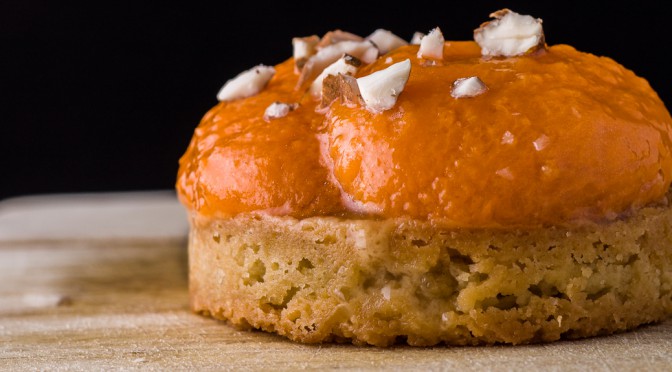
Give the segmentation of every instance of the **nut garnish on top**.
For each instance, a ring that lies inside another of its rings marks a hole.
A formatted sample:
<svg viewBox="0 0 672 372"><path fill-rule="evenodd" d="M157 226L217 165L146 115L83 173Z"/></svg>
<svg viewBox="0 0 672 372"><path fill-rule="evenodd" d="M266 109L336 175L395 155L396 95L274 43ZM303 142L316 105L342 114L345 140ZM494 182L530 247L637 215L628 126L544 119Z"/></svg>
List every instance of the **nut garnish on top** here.
<svg viewBox="0 0 672 372"><path fill-rule="evenodd" d="M311 94L315 97L319 97L322 92L322 86L325 76L342 74L347 75L354 75L361 65L361 61L357 58L348 54L344 54L341 58L324 69L318 77L312 82L310 89Z"/></svg>
<svg viewBox="0 0 672 372"><path fill-rule="evenodd" d="M316 53L317 45L321 39L316 35L312 35L307 37L297 37L292 39L293 51L293 56L295 63L296 70L297 72L301 70L306 62L310 57Z"/></svg>
<svg viewBox="0 0 672 372"><path fill-rule="evenodd" d="M314 55L310 57L303 67L297 84L297 88L303 87L313 80L328 66L340 59L344 54L348 54L357 58L365 63L371 63L377 59L379 52L376 46L372 43L368 41L357 41L347 40L326 46L321 49Z"/></svg>
<svg viewBox="0 0 672 372"><path fill-rule="evenodd" d="M443 35L439 27L436 27L427 35L423 37L420 41L420 47L418 53L418 58L432 59L436 59L438 60L443 58L443 49L445 42Z"/></svg>
<svg viewBox="0 0 672 372"><path fill-rule="evenodd" d="M411 41L410 42L411 45L420 45L422 38L426 35L423 33L419 32L415 32L412 37Z"/></svg>
<svg viewBox="0 0 672 372"><path fill-rule="evenodd" d="M299 105L295 103L274 102L265 109L264 116L264 120L268 121L274 119L278 119L286 116L291 111L295 110Z"/></svg>
<svg viewBox="0 0 672 372"><path fill-rule="evenodd" d="M330 45L345 41L364 41L364 38L358 35L338 29L331 31L327 32L321 39L318 44L318 48L322 48Z"/></svg>
<svg viewBox="0 0 672 372"><path fill-rule="evenodd" d="M224 86L220 90L217 95L218 101L229 101L254 96L264 89L275 73L274 67L262 65L258 65L241 73L232 79L226 82Z"/></svg>
<svg viewBox="0 0 672 372"><path fill-rule="evenodd" d="M386 68L357 79L349 75L339 74L336 76L330 75L325 78L323 84L321 108L324 108L330 104L336 99L340 98L341 102L345 104L358 104L362 105L369 111L376 114L391 109L396 103L399 96L403 91L410 75L411 67L411 63L409 59L394 64Z"/></svg>
<svg viewBox="0 0 672 372"><path fill-rule="evenodd" d="M327 107L336 99L340 99L341 103L347 105L364 105L356 78L350 75L337 74L339 75L328 75L324 80L322 86L321 104L319 109L323 109Z"/></svg>
<svg viewBox="0 0 672 372"><path fill-rule="evenodd" d="M508 57L517 56L545 48L545 40L542 25L542 20L528 15L522 15L507 9L503 9L489 15L495 20L483 23L479 28L474 31L474 38L481 48L481 52L483 56L503 56Z"/></svg>
<svg viewBox="0 0 672 372"><path fill-rule="evenodd" d="M295 71L299 76L296 89L307 90L314 99L319 99L321 110L340 97L341 103L364 105L369 112L377 113L392 109L410 77L411 63L408 59L360 78L354 78L361 64L371 64L383 55L409 43L386 29L377 29L366 38L341 30L330 31L321 38L315 35L292 38ZM480 45L482 57L513 57L527 54L546 47L541 19L519 14L508 9L502 9L489 15L495 19L484 23L474 31L474 40ZM226 82L216 97L221 101L229 101L249 97L257 94L264 89L275 73L275 69L269 66L259 65ZM419 45L417 55L419 59L432 60L428 65L436 65L435 60L442 60L446 40L437 26L426 35L416 32L409 44ZM477 76L460 78L453 82L450 93L453 98L469 98L485 93L489 88ZM284 117L298 105L276 102L266 109L264 119L269 120ZM389 55L384 64L390 64L395 59Z"/></svg>
<svg viewBox="0 0 672 372"><path fill-rule="evenodd" d="M396 63L385 69L377 71L369 75L357 79L357 83L362 97L368 110L374 113L378 113L392 108L395 104L399 96L404 89L410 75L411 67L411 63L409 59Z"/></svg>
<svg viewBox="0 0 672 372"><path fill-rule="evenodd" d="M461 78L456 80L453 84L451 90L451 96L455 98L469 98L477 96L486 92L488 88L482 80L476 76L471 77Z"/></svg>
<svg viewBox="0 0 672 372"><path fill-rule="evenodd" d="M398 48L409 44L407 42L398 36L387 30L381 29L377 29L370 35L365 39L373 42L378 48L381 55Z"/></svg>

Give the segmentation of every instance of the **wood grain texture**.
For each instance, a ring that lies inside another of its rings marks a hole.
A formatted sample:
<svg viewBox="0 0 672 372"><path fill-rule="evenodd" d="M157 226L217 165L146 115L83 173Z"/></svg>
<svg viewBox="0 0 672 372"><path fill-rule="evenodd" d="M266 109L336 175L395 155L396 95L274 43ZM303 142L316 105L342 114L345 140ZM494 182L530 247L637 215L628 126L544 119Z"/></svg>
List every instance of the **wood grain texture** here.
<svg viewBox="0 0 672 372"><path fill-rule="evenodd" d="M185 209L177 202L175 191L132 192L44 195L13 198L0 202L0 241L26 241L76 239L74 240L149 238L177 238L185 236L188 231Z"/></svg>
<svg viewBox="0 0 672 372"><path fill-rule="evenodd" d="M59 240L35 242L0 241L0 369L17 370L84 370L117 369L170 370L180 369L255 370L346 369L369 370L406 369L419 370L583 370L670 370L672 366L672 320L627 333L591 339L542 345L479 347L437 347L427 348L395 347L387 349L330 344L313 346L296 344L276 336L259 332L240 332L220 322L192 314L188 309L186 238L133 239Z"/></svg>

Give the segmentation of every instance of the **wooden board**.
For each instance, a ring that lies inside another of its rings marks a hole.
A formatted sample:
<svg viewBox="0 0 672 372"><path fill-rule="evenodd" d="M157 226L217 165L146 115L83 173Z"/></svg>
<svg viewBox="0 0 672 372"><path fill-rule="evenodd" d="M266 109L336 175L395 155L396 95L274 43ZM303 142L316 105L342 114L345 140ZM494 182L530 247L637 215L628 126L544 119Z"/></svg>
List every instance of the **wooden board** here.
<svg viewBox="0 0 672 372"><path fill-rule="evenodd" d="M384 349L346 345L301 345L262 332L240 332L220 322L192 314L188 309L186 240L184 215L171 193L152 193L30 198L0 203L0 369L65 369L70 370L135 369L173 370L179 369L292 370L302 369L413 370L595 370L672 370L672 320L627 333L578 341L567 341L544 345L479 347L442 347L423 348L397 347ZM128 224L142 224L144 220L158 215L165 223L147 222L147 229L129 232ZM84 236L77 236L77 223L88 228ZM42 216L42 224L29 224ZM61 213L63 218L43 218Z"/></svg>

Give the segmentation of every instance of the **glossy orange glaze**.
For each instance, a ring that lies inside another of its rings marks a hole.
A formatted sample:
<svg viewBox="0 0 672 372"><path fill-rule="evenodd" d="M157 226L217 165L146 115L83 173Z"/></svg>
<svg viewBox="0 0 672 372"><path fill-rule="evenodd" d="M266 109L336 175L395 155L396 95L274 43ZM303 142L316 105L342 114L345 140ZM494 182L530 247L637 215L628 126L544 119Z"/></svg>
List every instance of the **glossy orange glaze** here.
<svg viewBox="0 0 672 372"><path fill-rule="evenodd" d="M444 49L444 59L435 63L416 58L417 46L399 48L359 71L360 77L407 58L413 63L409 80L393 109L375 115L361 107L348 107L335 102L325 115L317 113L312 99L293 89L298 78L292 71L292 60L283 63L267 88L257 96L216 106L203 119L181 164L177 186L183 204L203 215L228 216L241 212L265 210L269 213L299 217L356 213L379 217L410 217L462 227L524 227L608 220L663 198L672 181L672 118L648 83L609 59L581 53L566 45L551 46L547 51L516 58L483 59L474 42L449 42ZM455 79L477 75L490 89L478 97L457 99L450 96L450 86ZM265 108L274 101L301 102L302 107L285 117L267 122L262 118Z"/></svg>
<svg viewBox="0 0 672 372"><path fill-rule="evenodd" d="M312 215L327 215L342 212L337 188L327 181L327 169L320 164L320 145L315 135L324 118L315 112L315 104L310 97L294 90L298 78L293 71L293 59L276 66L276 74L265 89L257 95L246 99L229 102L222 102L208 112L197 129L187 151L180 161L177 189L182 203L204 215L226 216L248 211L263 210L276 215L286 214L301 217ZM301 102L301 107L282 118L267 121L262 118L266 108L275 101L290 103Z"/></svg>

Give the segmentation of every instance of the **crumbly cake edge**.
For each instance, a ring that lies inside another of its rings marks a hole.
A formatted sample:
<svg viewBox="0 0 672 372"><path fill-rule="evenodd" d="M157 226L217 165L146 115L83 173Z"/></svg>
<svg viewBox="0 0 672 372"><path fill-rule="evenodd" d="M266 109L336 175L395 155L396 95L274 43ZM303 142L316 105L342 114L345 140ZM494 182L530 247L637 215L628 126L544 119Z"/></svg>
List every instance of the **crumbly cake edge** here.
<svg viewBox="0 0 672 372"><path fill-rule="evenodd" d="M189 244L190 300L192 310L227 322L242 329L262 329L303 343L342 342L387 346L397 343L426 346L442 343L450 345L520 344L586 337L633 329L639 325L662 320L672 313L672 210L667 206L645 207L629 218L607 224L578 227L516 230L438 228L430 223L406 219L364 220L317 217L298 219L257 214L243 214L227 219L215 219L192 215Z"/></svg>

